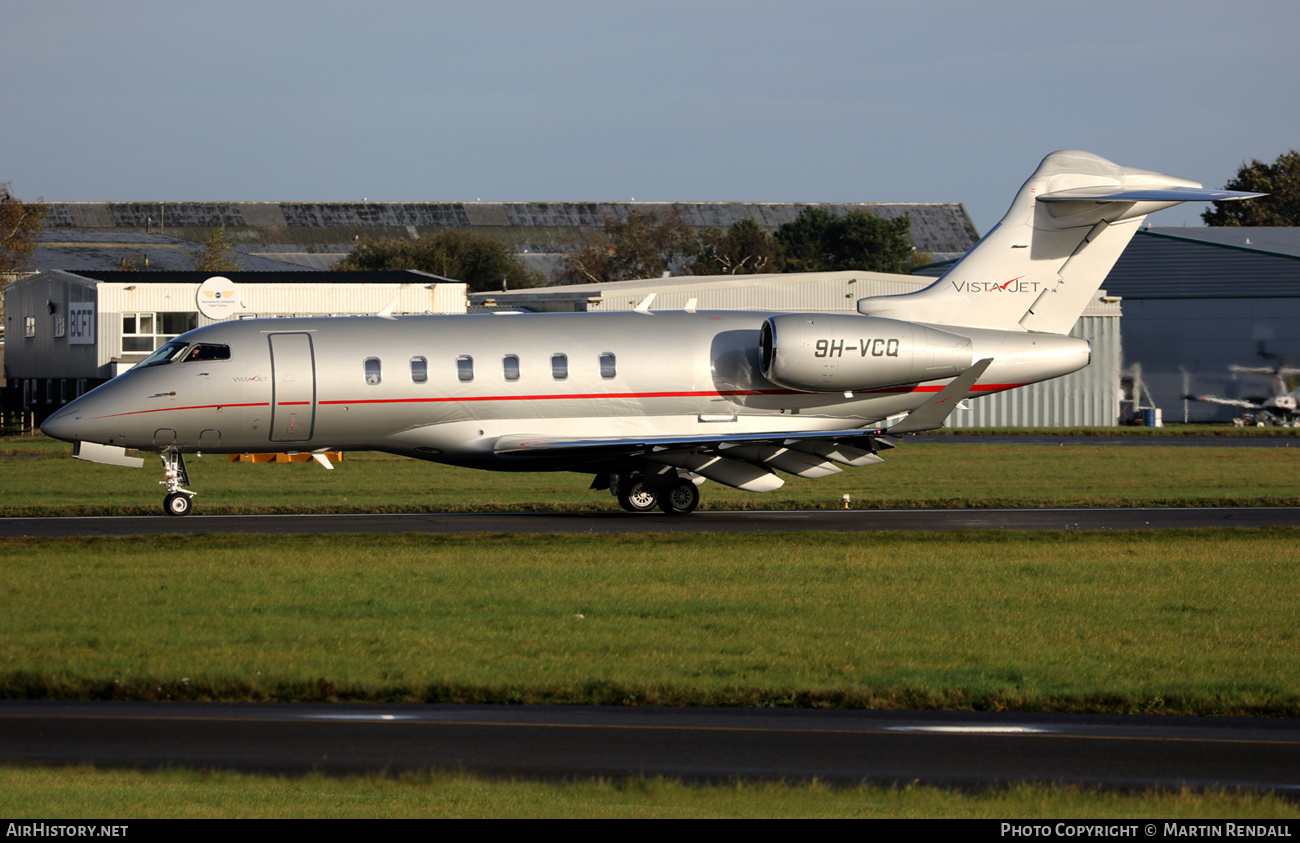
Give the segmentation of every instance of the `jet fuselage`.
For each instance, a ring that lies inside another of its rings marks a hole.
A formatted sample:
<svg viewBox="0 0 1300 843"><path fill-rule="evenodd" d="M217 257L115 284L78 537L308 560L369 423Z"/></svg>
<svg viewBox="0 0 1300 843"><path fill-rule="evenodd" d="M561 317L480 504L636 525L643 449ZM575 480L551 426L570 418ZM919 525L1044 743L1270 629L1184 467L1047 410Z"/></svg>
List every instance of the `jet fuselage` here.
<svg viewBox="0 0 1300 843"><path fill-rule="evenodd" d="M224 349L204 359L149 360L74 402L44 424L53 437L145 450L224 453L253 451L378 450L473 467L512 468L518 464L494 456L494 442L505 435L623 438L834 430L862 427L913 409L940 388L939 383L893 384L852 392L815 392L785 388L763 377L759 334L769 312L655 312L275 319L225 322L197 329L172 341L179 347ZM982 395L1065 374L1088 364L1087 342L1058 335L967 329L973 356L995 359L971 392ZM897 353L889 338L831 335L777 351L815 357L829 346L869 367L873 351ZM532 460L529 469L568 467L572 459ZM825 316L867 323L865 317Z"/></svg>

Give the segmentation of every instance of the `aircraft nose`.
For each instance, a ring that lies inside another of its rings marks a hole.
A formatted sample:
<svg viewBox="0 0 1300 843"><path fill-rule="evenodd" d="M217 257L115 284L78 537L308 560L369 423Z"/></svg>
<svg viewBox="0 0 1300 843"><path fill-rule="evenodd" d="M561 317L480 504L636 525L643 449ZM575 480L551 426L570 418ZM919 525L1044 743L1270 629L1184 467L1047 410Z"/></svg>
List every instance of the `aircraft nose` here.
<svg viewBox="0 0 1300 843"><path fill-rule="evenodd" d="M41 431L46 435L56 439L71 442L79 441L78 433L81 426L80 421L80 411L74 402L57 411L41 424Z"/></svg>

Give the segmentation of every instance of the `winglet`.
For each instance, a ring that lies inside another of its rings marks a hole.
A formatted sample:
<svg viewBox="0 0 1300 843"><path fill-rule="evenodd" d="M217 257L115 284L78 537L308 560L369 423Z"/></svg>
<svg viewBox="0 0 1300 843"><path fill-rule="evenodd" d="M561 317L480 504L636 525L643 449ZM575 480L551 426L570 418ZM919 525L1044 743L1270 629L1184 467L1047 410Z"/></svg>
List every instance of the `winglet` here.
<svg viewBox="0 0 1300 843"><path fill-rule="evenodd" d="M658 294L652 292L647 295L634 309L635 312L648 314L650 311L650 306Z"/></svg>
<svg viewBox="0 0 1300 843"><path fill-rule="evenodd" d="M980 377L992 362L992 358L983 358L965 371L896 425L888 429L888 435L938 429L948 417L970 393L976 380Z"/></svg>

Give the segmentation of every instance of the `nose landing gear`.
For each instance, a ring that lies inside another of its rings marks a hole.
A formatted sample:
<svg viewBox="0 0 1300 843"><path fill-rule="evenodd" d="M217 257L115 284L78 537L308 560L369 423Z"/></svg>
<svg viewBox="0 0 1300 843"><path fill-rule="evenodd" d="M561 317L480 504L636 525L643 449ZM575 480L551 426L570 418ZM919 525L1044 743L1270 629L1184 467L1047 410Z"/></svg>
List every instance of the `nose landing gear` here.
<svg viewBox="0 0 1300 843"><path fill-rule="evenodd" d="M192 507L192 498L196 493L184 488L190 483L182 454L178 451L163 451L160 456L164 463L165 479L158 483L167 487L168 493L164 498L163 509L168 516L183 516L189 513Z"/></svg>

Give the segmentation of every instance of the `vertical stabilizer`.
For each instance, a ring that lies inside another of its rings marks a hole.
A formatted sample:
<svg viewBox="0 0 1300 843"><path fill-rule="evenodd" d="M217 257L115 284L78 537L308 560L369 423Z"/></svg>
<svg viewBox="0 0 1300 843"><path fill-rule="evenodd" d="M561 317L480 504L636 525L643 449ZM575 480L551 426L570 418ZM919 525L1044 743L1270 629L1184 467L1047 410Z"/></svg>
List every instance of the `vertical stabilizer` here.
<svg viewBox="0 0 1300 843"><path fill-rule="evenodd" d="M863 298L857 309L867 315L936 324L1065 334L1070 330L1147 214L1186 201L1219 201L1251 197L1257 194L1202 189L1198 183L1146 170L1123 167L1090 153L1070 150L1050 153L1020 190L1004 218L945 274L929 287L912 294Z"/></svg>

